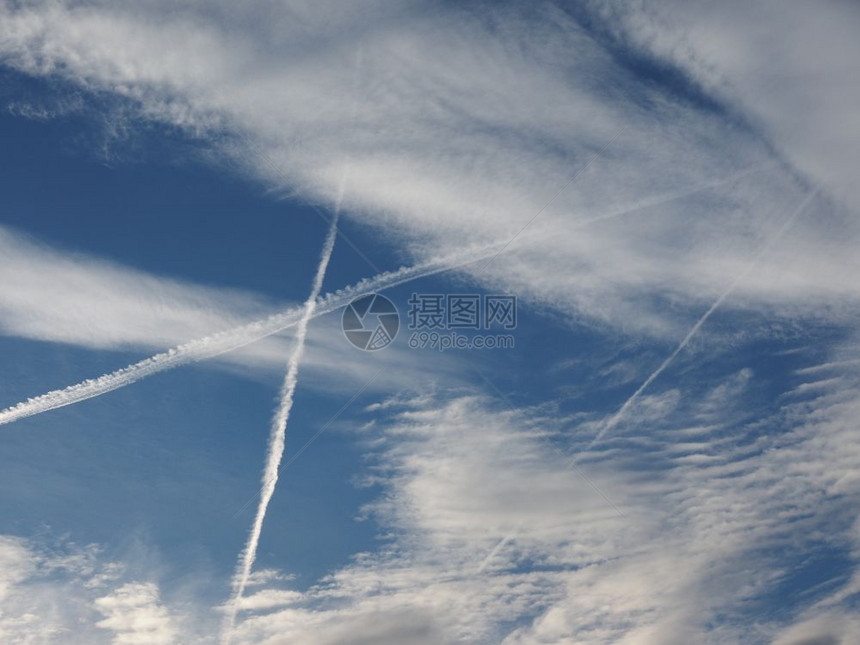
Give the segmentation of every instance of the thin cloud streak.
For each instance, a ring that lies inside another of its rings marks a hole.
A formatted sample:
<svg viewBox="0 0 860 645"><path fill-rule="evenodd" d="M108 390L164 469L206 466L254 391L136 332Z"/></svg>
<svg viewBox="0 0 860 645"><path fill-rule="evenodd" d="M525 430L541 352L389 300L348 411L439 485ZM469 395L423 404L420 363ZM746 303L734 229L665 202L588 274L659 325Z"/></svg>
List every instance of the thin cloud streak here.
<svg viewBox="0 0 860 645"><path fill-rule="evenodd" d="M688 332L676 348L624 403L621 407L608 421L586 447L586 451L593 447L598 442L609 432L615 428L625 414L647 388L651 385L685 348L711 316L735 290L738 286L755 268L760 260L787 231L801 213L817 194L819 189L811 190L797 208L788 216L783 224L767 242L750 262L745 270L733 280L731 284L725 289L693 326ZM575 457L572 463L577 463Z"/></svg>
<svg viewBox="0 0 860 645"><path fill-rule="evenodd" d="M286 441L286 431L298 381L299 367L303 356L309 323L314 312L337 236L337 228L343 192L343 186L330 224L312 286L311 292L304 306L304 314L298 324L293 352L289 360L279 404L272 422L271 432L262 483L262 490L255 519L245 548L240 558L240 564L233 581L234 593L226 616L222 642L228 645L231 639L239 607L255 561L263 525L269 504L276 487Z"/></svg>
<svg viewBox="0 0 860 645"><path fill-rule="evenodd" d="M787 231L809 203L818 194L818 189L811 190L798 206L785 220L782 225L749 263L746 269L734 279L697 321L670 355L662 362L624 403L618 411L605 423L583 451L578 452L569 462L568 469L575 468L583 453L587 452L605 436L616 427L622 418L643 393L663 372L685 348L711 316L734 291L738 286L752 271L760 260ZM481 573L506 544L510 542L522 528L522 524L516 530L503 536L481 563L477 572Z"/></svg>

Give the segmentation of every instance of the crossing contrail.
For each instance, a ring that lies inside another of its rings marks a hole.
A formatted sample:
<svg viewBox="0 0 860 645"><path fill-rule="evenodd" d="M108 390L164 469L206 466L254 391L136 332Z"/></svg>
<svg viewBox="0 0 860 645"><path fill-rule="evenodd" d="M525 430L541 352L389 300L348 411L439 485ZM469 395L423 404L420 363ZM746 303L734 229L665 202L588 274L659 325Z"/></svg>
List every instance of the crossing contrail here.
<svg viewBox="0 0 860 645"><path fill-rule="evenodd" d="M288 361L287 370L281 390L280 401L272 421L267 455L262 480L260 498L254 522L245 547L240 557L239 565L233 580L233 595L225 617L222 642L226 644L230 642L240 604L254 564L267 509L276 487L280 465L284 452L287 426L298 381L298 373L304 350L308 326L317 305L317 301L337 236L337 227L343 191L342 185L336 206L323 247L309 297L305 303L303 314L297 325L294 349Z"/></svg>
<svg viewBox="0 0 860 645"><path fill-rule="evenodd" d="M200 339L194 340L121 369L65 388L49 392L0 411L0 425L83 401L129 385L159 372L222 355L297 325L305 308L295 307L254 322ZM358 296L388 288L430 275L451 270L491 257L505 247L501 244L466 251L395 271L383 273L347 288L328 294L319 300L313 316L323 315L345 305ZM574 223L574 228L625 215L645 207L669 201L696 191L738 179L766 167L766 165L748 169L731 176L695 187L689 191L660 196L619 212L608 213Z"/></svg>
<svg viewBox="0 0 860 645"><path fill-rule="evenodd" d="M129 385L160 372L219 356L246 346L299 324L305 312L303 307L293 307L259 320L183 344L110 373L37 396L0 411L0 425L90 399ZM389 272L382 273L321 297L317 299L312 318L332 312L350 303L353 299L400 285L424 277L460 268L489 257L498 250L499 245L472 248L453 254Z"/></svg>

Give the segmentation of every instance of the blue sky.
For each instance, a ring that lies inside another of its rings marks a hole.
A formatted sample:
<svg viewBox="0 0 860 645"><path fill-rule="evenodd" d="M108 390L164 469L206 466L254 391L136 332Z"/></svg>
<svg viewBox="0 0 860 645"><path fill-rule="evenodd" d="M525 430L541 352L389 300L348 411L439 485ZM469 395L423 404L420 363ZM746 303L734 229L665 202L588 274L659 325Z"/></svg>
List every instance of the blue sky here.
<svg viewBox="0 0 860 645"><path fill-rule="evenodd" d="M858 163L858 9L850 3L573 3L267 2L0 1L0 634L2 643L470 644L851 644L860 631L858 419ZM515 346L503 349L410 348L407 305L413 293L517 297L517 328L438 333L512 337ZM366 352L352 346L340 329L343 305L381 287L400 312L400 333L386 348Z"/></svg>

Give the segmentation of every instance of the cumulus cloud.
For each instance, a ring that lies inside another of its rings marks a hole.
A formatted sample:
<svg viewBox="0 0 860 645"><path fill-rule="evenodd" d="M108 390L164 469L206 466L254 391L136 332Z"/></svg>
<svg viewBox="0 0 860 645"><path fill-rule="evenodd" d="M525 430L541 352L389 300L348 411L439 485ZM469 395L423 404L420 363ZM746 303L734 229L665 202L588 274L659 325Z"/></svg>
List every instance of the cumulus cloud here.
<svg viewBox="0 0 860 645"><path fill-rule="evenodd" d="M167 645L177 642L179 635L177 626L165 608L160 604L158 588L154 583L128 583L106 595L96 599L94 603L96 609L105 616L95 626L114 632L112 642L116 645Z"/></svg>
<svg viewBox="0 0 860 645"><path fill-rule="evenodd" d="M48 545L18 537L3 535L0 539L0 595L3 604L0 613L0 637L4 643L22 645L56 643L110 643L116 645L165 645L181 642L195 642L196 637L189 626L174 616L160 603L158 586L153 582L123 581L127 574L123 563L105 559L101 550L94 546L83 547L70 543Z"/></svg>

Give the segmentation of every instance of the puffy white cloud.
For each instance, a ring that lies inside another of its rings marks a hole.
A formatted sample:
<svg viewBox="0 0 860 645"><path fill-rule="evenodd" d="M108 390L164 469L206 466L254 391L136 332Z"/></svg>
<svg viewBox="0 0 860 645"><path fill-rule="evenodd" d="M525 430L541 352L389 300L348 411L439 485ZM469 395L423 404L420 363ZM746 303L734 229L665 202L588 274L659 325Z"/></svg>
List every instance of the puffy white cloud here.
<svg viewBox="0 0 860 645"><path fill-rule="evenodd" d="M95 626L114 632L112 642L116 645L169 645L179 640L179 633L176 624L167 610L160 604L158 587L153 583L127 583L105 596L97 598L94 602L95 608L104 615L103 619L97 622Z"/></svg>
<svg viewBox="0 0 860 645"><path fill-rule="evenodd" d="M126 568L120 563L105 560L100 550L92 546L82 547L69 543L49 546L22 538L0 535L0 591L2 602L0 613L0 638L3 642L18 645L57 643L114 643L118 645L165 645L178 642L194 642L194 636L187 631L180 638L179 623L159 602L157 586L151 582L122 582Z"/></svg>
<svg viewBox="0 0 860 645"><path fill-rule="evenodd" d="M0 540L0 570L3 574L0 580L0 600L4 599L9 593L12 587L30 574L35 566L35 560L28 549L24 540L3 536Z"/></svg>

